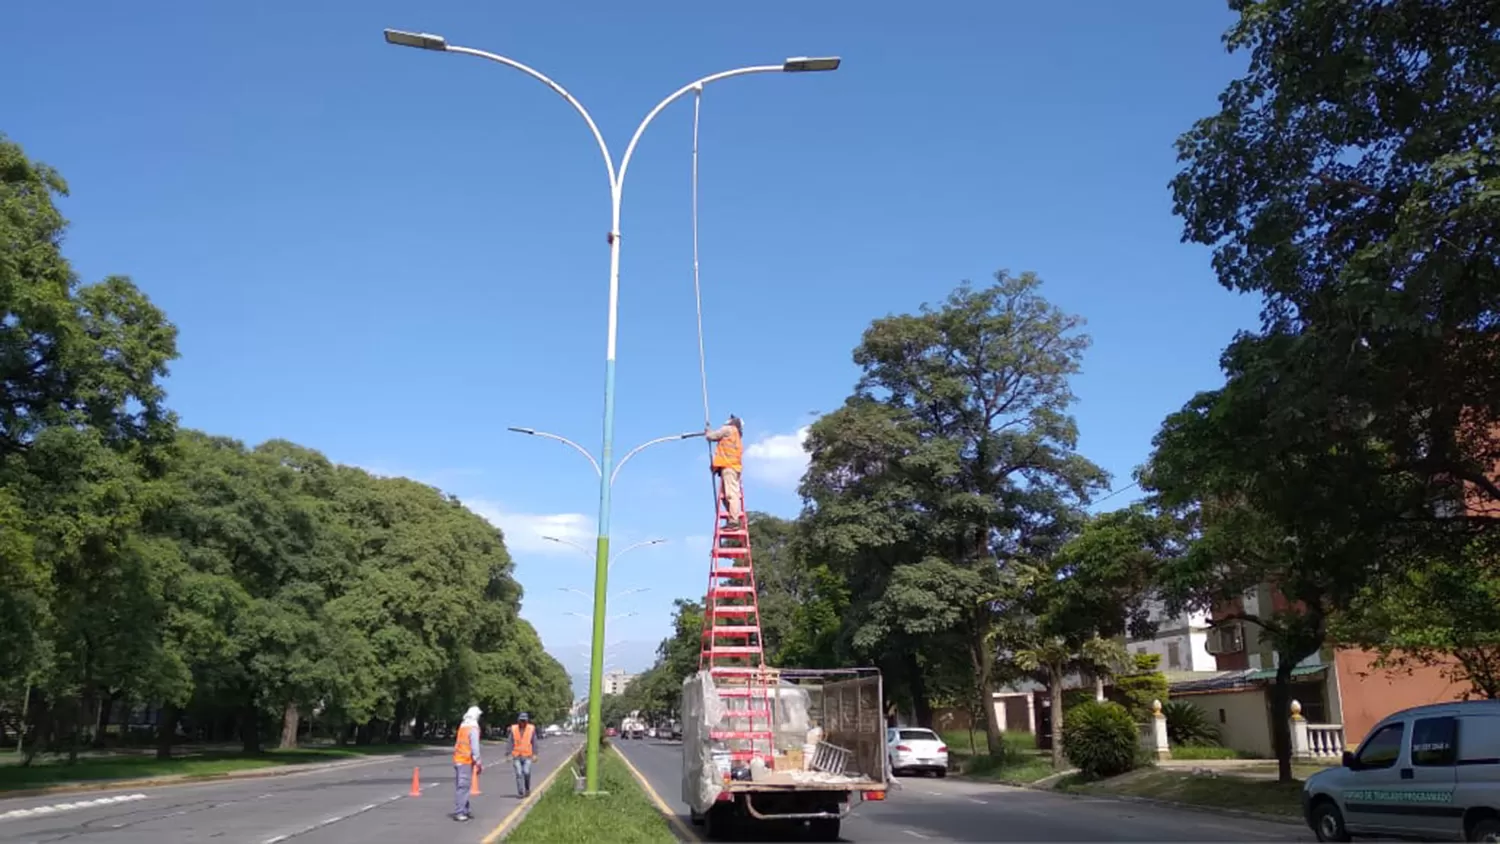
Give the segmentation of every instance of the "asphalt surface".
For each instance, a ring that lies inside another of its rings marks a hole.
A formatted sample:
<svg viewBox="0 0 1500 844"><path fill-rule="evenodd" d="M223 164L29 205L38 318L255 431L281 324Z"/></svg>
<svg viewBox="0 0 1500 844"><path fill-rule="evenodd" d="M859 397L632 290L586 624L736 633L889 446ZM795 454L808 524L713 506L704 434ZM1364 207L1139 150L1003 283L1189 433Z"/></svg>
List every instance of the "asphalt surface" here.
<svg viewBox="0 0 1500 844"><path fill-rule="evenodd" d="M429 842L479 843L521 804L503 744L486 744L482 750L488 766L480 781L481 794L470 798L472 818L467 824L453 821L454 776L450 750L436 749L362 759L347 766L250 779L229 779L191 784L6 799L0 796L0 842L98 842L102 844L177 844L206 841L251 844L361 844ZM533 796L539 797L542 780L567 761L582 743L579 737L569 736L538 741L539 760L532 771ZM414 766L420 771L421 796L409 797Z"/></svg>
<svg viewBox="0 0 1500 844"><path fill-rule="evenodd" d="M1094 842L1098 841L1249 842L1315 841L1314 835L1305 826L1262 821L1120 801L1082 797L946 778L902 777L899 788L889 790L886 801L859 804L842 822L842 840L851 842L1006 841ZM702 838L702 828L689 825L689 808L681 801L681 744L647 740L614 742L679 817L681 827ZM766 840L767 833L752 833L753 840Z"/></svg>

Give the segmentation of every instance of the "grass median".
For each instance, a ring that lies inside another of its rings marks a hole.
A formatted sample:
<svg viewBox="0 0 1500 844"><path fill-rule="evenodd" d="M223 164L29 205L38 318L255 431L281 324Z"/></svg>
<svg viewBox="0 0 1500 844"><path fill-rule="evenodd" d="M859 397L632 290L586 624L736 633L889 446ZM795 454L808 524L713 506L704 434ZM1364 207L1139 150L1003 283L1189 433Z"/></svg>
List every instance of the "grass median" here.
<svg viewBox="0 0 1500 844"><path fill-rule="evenodd" d="M600 755L600 788L608 794L588 797L575 792L574 777L565 771L553 783L505 840L522 844L554 844L558 842L609 842L613 844L667 844L678 841L667 821L611 747ZM581 769L582 762L580 757L571 761L573 767Z"/></svg>
<svg viewBox="0 0 1500 844"><path fill-rule="evenodd" d="M372 755L388 755L423 749L425 744L402 744L307 748L288 750L272 750L257 754L225 751L208 751L158 759L151 755L93 755L69 764L65 757L37 757L31 765L9 764L0 765L0 792L34 789L75 783L177 777L200 778L258 769L334 762Z"/></svg>

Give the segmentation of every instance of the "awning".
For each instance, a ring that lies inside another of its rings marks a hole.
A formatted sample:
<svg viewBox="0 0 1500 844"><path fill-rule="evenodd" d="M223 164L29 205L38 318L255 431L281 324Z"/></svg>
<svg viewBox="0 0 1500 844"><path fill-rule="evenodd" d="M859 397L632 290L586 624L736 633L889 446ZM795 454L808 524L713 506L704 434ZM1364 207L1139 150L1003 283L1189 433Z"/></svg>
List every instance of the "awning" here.
<svg viewBox="0 0 1500 844"><path fill-rule="evenodd" d="M1291 673L1291 679L1310 677L1326 671L1330 666L1323 664L1307 666L1296 666ZM1254 671L1246 679L1253 681L1274 681L1278 670L1273 668Z"/></svg>

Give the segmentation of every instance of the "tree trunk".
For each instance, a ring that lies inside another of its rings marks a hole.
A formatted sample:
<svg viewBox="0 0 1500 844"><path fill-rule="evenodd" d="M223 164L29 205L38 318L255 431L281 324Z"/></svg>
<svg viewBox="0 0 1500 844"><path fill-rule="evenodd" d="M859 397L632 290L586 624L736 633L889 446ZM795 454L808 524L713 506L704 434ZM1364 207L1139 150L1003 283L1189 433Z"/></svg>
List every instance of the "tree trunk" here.
<svg viewBox="0 0 1500 844"><path fill-rule="evenodd" d="M259 733L259 714L257 706L252 702L242 704L239 716L239 729L243 752L250 754L258 754L262 751Z"/></svg>
<svg viewBox="0 0 1500 844"><path fill-rule="evenodd" d="M1290 703L1291 699L1290 680L1296 662L1283 657L1277 668L1271 691L1270 701L1273 751L1277 760L1278 782L1289 783L1293 778L1291 748Z"/></svg>
<svg viewBox="0 0 1500 844"><path fill-rule="evenodd" d="M909 686L911 690L914 715L917 722L917 726L932 729L934 720L933 709L929 700L923 673L916 655L913 651L905 657L905 665L909 678Z"/></svg>
<svg viewBox="0 0 1500 844"><path fill-rule="evenodd" d="M279 746L282 749L295 749L298 744L298 732L300 724L300 711L298 705L295 701L288 701L284 707L283 722Z"/></svg>
<svg viewBox="0 0 1500 844"><path fill-rule="evenodd" d="M167 704L160 710L156 739L156 759L167 759L171 758L177 722L180 714L177 706L173 704Z"/></svg>
<svg viewBox="0 0 1500 844"><path fill-rule="evenodd" d="M985 634L982 630L971 637L971 659L979 712L977 713L983 720L989 755L998 758L1003 757L1005 750L1003 736L994 715L993 696L990 690L994 658L989 652Z"/></svg>
<svg viewBox="0 0 1500 844"><path fill-rule="evenodd" d="M1062 736L1063 732L1063 688L1065 669L1062 665L1049 666L1049 693L1051 705L1051 719L1052 763L1055 770L1062 770L1065 760Z"/></svg>
<svg viewBox="0 0 1500 844"><path fill-rule="evenodd" d="M98 716L96 721L92 745L96 748L104 747L106 737L111 721L112 711L116 702L119 698L119 692L115 690L107 690L100 702Z"/></svg>

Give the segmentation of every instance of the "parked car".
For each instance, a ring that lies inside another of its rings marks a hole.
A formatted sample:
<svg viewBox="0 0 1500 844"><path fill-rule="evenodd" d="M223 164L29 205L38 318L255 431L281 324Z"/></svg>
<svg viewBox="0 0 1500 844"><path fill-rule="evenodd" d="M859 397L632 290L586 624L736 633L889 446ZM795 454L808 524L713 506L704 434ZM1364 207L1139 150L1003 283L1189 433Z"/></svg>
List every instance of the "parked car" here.
<svg viewBox="0 0 1500 844"><path fill-rule="evenodd" d="M605 731L606 737L617 737L617 732L616 728L612 727L607 727Z"/></svg>
<svg viewBox="0 0 1500 844"><path fill-rule="evenodd" d="M1302 795L1304 817L1319 841L1349 841L1352 836L1479 841L1500 841L1500 701L1478 700L1419 706L1389 715L1372 728L1356 751L1344 751L1342 765L1315 773L1305 780Z"/></svg>
<svg viewBox="0 0 1500 844"><path fill-rule="evenodd" d="M948 769L948 749L940 737L930 729L901 727L887 729L887 744L888 768L894 774L901 771L929 771L940 777L946 776Z"/></svg>

